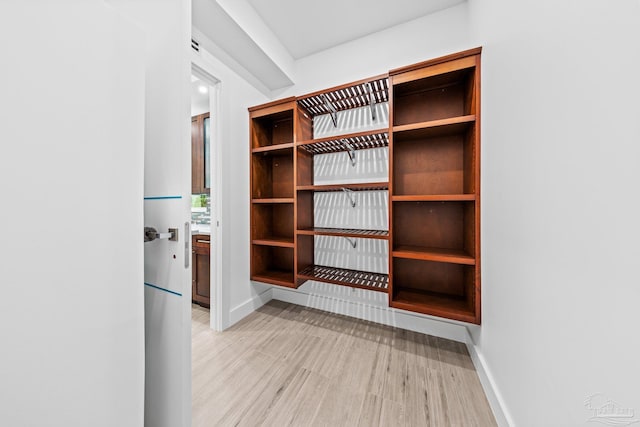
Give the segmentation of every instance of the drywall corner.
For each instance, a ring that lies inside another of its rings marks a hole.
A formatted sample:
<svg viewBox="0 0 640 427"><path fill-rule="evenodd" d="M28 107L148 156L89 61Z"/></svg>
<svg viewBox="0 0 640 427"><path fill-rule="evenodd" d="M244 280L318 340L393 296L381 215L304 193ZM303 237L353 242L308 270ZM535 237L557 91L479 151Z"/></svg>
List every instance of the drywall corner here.
<svg viewBox="0 0 640 427"><path fill-rule="evenodd" d="M492 410L498 426L503 427L510 427L514 425L507 409L504 401L497 387L494 379L483 356L473 341L469 333L466 342L469 353L488 401Z"/></svg>
<svg viewBox="0 0 640 427"><path fill-rule="evenodd" d="M273 297L272 289L270 288L256 295L230 310L229 317L229 324L225 326L225 329L232 326L270 301Z"/></svg>

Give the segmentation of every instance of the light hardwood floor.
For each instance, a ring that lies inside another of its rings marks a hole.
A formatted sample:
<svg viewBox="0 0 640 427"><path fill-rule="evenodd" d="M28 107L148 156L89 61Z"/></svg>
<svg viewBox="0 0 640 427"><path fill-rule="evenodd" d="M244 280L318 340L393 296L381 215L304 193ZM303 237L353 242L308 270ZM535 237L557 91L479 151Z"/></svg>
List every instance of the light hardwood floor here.
<svg viewBox="0 0 640 427"><path fill-rule="evenodd" d="M193 363L193 427L222 426L496 426L495 421L465 346L456 342L277 301L272 301L223 333L218 333L209 329L209 311L194 304L192 313Z"/></svg>

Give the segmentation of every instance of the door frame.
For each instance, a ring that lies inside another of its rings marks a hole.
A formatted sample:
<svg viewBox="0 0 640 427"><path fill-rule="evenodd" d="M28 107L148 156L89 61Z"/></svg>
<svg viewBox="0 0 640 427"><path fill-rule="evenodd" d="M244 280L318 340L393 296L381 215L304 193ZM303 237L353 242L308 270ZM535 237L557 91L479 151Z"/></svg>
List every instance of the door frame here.
<svg viewBox="0 0 640 427"><path fill-rule="evenodd" d="M210 123L212 131L210 141L210 164L212 168L210 193L212 206L210 222L211 226L210 245L210 263L211 267L210 286L210 294L213 300L209 309L214 312L210 317L210 328L216 331L223 331L223 322L222 273L221 269L222 261L221 241L222 233L221 213L222 193L222 144L220 94L222 82L215 76L211 65L196 53L192 51L191 62L191 72L209 84L209 104Z"/></svg>

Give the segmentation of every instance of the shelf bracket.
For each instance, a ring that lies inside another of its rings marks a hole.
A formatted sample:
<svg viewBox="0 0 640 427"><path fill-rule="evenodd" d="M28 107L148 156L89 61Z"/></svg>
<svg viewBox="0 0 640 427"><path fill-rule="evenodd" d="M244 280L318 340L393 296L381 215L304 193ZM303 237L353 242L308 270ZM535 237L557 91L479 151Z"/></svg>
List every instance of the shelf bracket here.
<svg viewBox="0 0 640 427"><path fill-rule="evenodd" d="M345 236L340 236L347 240L354 249L357 247L357 240L354 238L347 237Z"/></svg>
<svg viewBox="0 0 640 427"><path fill-rule="evenodd" d="M334 125L334 127L337 127L337 111L335 107L331 102L328 97L324 94L322 95L324 102L325 106L331 116L332 121Z"/></svg>
<svg viewBox="0 0 640 427"><path fill-rule="evenodd" d="M354 168L356 165L356 155L355 150L351 144L345 139L341 139L340 141L346 149L352 165Z"/></svg>
<svg viewBox="0 0 640 427"><path fill-rule="evenodd" d="M369 99L369 105L371 113L372 120L376 121L375 101L375 97L369 81L365 86L365 91L367 92Z"/></svg>
<svg viewBox="0 0 640 427"><path fill-rule="evenodd" d="M352 207L356 207L356 202L353 190L349 189L343 187L342 190L347 196L349 199Z"/></svg>

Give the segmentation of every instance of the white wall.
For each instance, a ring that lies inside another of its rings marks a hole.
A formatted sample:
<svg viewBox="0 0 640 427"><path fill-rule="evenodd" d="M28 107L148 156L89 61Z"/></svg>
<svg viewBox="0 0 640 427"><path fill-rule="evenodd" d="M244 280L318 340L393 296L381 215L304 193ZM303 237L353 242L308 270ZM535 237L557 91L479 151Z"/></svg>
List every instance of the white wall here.
<svg viewBox="0 0 640 427"><path fill-rule="evenodd" d="M640 414L639 316L640 283L637 277L640 232L637 218L640 147L640 85L638 81L640 26L640 4L637 0L539 1L518 2L498 1L469 2L474 42L483 45L482 114L482 153L483 325L473 334L516 426L583 426L592 413L582 405L587 397L599 392Z"/></svg>
<svg viewBox="0 0 640 427"><path fill-rule="evenodd" d="M131 42L142 34L99 0L25 2L16 0L0 2L0 94L0 192L2 196L0 269L0 426L140 426L143 422L144 394L144 331L142 271L142 178L144 123L144 65Z"/></svg>
<svg viewBox="0 0 640 427"><path fill-rule="evenodd" d="M279 96L300 95L376 75L386 73L391 69L469 48L469 35L468 10L466 2L462 4L344 44L298 60L295 64L295 75L296 85L277 94Z"/></svg>

